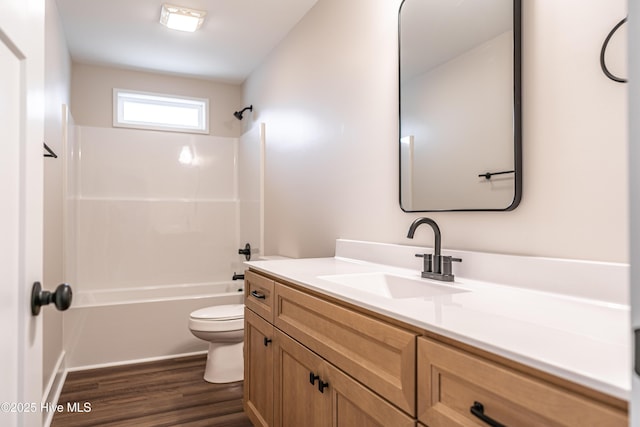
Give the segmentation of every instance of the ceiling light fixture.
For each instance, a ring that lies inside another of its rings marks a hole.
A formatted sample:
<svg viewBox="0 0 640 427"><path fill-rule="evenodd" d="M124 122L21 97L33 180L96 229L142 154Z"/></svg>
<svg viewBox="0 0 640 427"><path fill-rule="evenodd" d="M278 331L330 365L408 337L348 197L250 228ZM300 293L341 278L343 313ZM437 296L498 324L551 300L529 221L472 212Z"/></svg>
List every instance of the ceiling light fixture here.
<svg viewBox="0 0 640 427"><path fill-rule="evenodd" d="M174 5L162 4L160 23L169 28L182 31L193 32L200 28L202 25L207 12Z"/></svg>

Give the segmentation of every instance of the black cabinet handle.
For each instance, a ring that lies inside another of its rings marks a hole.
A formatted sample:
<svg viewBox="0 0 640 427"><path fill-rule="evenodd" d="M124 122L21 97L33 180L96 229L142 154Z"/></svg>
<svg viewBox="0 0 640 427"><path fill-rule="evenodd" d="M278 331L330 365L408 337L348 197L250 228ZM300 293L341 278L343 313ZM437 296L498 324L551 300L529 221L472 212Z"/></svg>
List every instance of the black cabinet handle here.
<svg viewBox="0 0 640 427"><path fill-rule="evenodd" d="M475 401L473 405L470 408L470 412L475 416L489 425L493 427L506 427L505 425L500 423L496 421L490 417L484 414L484 407L482 403Z"/></svg>
<svg viewBox="0 0 640 427"><path fill-rule="evenodd" d="M255 290L251 291L251 296L252 296L258 299L266 299L266 295Z"/></svg>
<svg viewBox="0 0 640 427"><path fill-rule="evenodd" d="M314 374L315 373L311 372L309 374L309 382L313 385L315 385L315 381L319 379L319 376Z"/></svg>
<svg viewBox="0 0 640 427"><path fill-rule="evenodd" d="M266 337L264 337L264 346L268 346L268 344L272 342L272 339L270 339Z"/></svg>
<svg viewBox="0 0 640 427"><path fill-rule="evenodd" d="M326 382L323 382L320 378L319 382L318 389L321 393L324 393L324 389L328 387L330 385Z"/></svg>

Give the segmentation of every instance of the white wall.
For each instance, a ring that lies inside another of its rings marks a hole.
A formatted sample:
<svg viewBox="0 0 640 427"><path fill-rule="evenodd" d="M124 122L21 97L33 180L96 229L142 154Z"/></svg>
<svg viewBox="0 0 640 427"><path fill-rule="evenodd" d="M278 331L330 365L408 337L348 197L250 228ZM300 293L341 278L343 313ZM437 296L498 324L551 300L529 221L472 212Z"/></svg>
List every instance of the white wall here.
<svg viewBox="0 0 640 427"><path fill-rule="evenodd" d="M244 103L254 105L253 121L267 123L265 240L267 253L306 257L331 255L336 237L406 243L405 235L412 220L421 215L401 213L398 202L397 45L397 14L399 1L377 0L321 0L244 84ZM524 123L523 146L523 201L513 213L478 212L428 213L442 226L443 247L515 254L625 262L628 258L626 87L608 80L599 69L598 58L600 47L608 31L627 13L625 0L571 1L558 2L535 0L523 2L523 103ZM427 231L417 232L417 244L432 244L432 238Z"/></svg>
<svg viewBox="0 0 640 427"><path fill-rule="evenodd" d="M55 0L47 0L45 14L45 124L44 135L46 144L61 157L57 159L44 158L44 239L43 268L44 288L52 291L64 281L63 220L63 158L62 135L63 124L62 105L69 104L70 90L71 62L62 29ZM45 387L56 373L56 364L63 350L62 331L62 314L53 307L43 309L43 383Z"/></svg>
<svg viewBox="0 0 640 427"><path fill-rule="evenodd" d="M183 77L84 64L74 62L72 70L71 111L77 125L108 128L112 127L112 104L113 88L119 88L205 98L210 99L210 119L209 123L211 135L227 137L239 137L242 129L241 122L234 118L233 112L241 108L241 86Z"/></svg>

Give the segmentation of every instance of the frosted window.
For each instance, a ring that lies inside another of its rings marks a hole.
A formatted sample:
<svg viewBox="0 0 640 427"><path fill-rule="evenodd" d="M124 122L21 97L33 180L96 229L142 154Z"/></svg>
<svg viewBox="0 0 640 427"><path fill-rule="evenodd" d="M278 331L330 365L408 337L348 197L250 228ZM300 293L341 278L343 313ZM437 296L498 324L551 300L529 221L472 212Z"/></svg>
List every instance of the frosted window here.
<svg viewBox="0 0 640 427"><path fill-rule="evenodd" d="M208 99L179 97L169 95L114 89L114 104L113 127L121 127L175 131L182 132L209 133L208 120Z"/></svg>

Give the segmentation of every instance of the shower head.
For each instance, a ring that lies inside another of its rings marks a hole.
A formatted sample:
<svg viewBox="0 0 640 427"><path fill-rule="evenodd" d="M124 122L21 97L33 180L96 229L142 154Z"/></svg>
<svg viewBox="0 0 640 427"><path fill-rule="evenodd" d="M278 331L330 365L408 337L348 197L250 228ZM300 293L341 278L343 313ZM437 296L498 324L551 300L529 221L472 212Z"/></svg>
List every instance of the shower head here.
<svg viewBox="0 0 640 427"><path fill-rule="evenodd" d="M233 113L234 117L235 117L239 120L242 120L244 111L248 110L251 111L253 110L253 106L251 105L248 107L246 107L240 111L237 111Z"/></svg>

